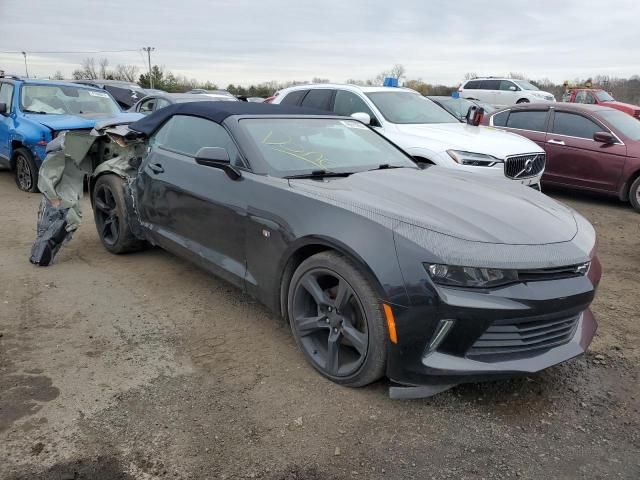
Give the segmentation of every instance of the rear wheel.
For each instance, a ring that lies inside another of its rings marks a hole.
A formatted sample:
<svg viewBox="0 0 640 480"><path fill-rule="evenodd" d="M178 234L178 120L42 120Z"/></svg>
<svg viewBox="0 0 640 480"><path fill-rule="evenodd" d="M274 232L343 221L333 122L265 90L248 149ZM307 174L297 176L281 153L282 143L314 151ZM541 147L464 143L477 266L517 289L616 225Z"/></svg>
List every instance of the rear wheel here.
<svg viewBox="0 0 640 480"><path fill-rule="evenodd" d="M336 383L357 387L366 385L382 377L385 371L387 352L387 340L385 322L378 296L370 282L354 262L337 252L321 252L305 260L295 271L291 280L288 295L288 316L295 340L311 365L323 375Z"/></svg>
<svg viewBox="0 0 640 480"><path fill-rule="evenodd" d="M636 212L640 213L640 178L639 176L632 184L629 191L629 200L631 204L636 211Z"/></svg>
<svg viewBox="0 0 640 480"><path fill-rule="evenodd" d="M105 248L112 253L119 254L139 250L145 246L145 242L134 236L129 227L129 216L124 197L124 181L116 175L107 174L98 178L93 191L93 207L96 226L99 236Z"/></svg>
<svg viewBox="0 0 640 480"><path fill-rule="evenodd" d="M15 178L16 184L21 190L33 193L38 191L37 183L38 181L38 168L35 163L32 152L25 148L19 148L15 150L13 159L14 159Z"/></svg>

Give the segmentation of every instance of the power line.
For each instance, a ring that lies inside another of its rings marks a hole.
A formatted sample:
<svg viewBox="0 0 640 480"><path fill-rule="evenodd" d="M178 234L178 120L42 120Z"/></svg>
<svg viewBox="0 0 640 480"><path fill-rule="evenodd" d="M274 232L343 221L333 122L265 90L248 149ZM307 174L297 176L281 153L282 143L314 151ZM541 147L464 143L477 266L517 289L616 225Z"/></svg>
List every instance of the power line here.
<svg viewBox="0 0 640 480"><path fill-rule="evenodd" d="M140 51L140 49L125 49L121 50L107 50L67 51L0 51L1 54L24 54L25 52L29 54L80 54L103 53L112 53L131 52Z"/></svg>

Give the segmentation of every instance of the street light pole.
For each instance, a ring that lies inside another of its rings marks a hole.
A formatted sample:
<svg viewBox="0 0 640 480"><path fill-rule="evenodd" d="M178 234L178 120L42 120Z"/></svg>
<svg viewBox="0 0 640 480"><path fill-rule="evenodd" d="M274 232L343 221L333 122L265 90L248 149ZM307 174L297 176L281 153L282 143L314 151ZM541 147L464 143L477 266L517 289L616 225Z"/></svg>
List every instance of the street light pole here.
<svg viewBox="0 0 640 480"><path fill-rule="evenodd" d="M23 51L21 52L24 58L25 68L26 78L29 78L28 70L27 65L27 56L25 51Z"/></svg>
<svg viewBox="0 0 640 480"><path fill-rule="evenodd" d="M148 46L147 47L143 47L143 51L146 51L148 55L148 66L149 78L150 88L153 89L154 87L153 79L152 74L151 63L150 54L152 50L153 52L156 48Z"/></svg>

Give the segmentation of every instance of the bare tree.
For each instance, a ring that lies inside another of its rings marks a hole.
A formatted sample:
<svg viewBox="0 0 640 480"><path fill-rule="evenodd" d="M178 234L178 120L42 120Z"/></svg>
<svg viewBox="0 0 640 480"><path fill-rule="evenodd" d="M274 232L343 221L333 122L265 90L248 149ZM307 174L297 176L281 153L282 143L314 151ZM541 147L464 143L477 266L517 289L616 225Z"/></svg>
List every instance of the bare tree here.
<svg viewBox="0 0 640 480"><path fill-rule="evenodd" d="M61 71L59 70L57 70L51 78L54 80L64 80L64 77Z"/></svg>
<svg viewBox="0 0 640 480"><path fill-rule="evenodd" d="M464 80L470 80L478 77L478 75L474 72L468 72L463 76Z"/></svg>
<svg viewBox="0 0 640 480"><path fill-rule="evenodd" d="M509 74L509 78L514 79L522 80L526 80L527 79L526 75L520 72L510 72Z"/></svg>
<svg viewBox="0 0 640 480"><path fill-rule="evenodd" d="M107 79L110 75L109 76L108 68L109 62L107 58L103 58L99 60L99 78L103 79Z"/></svg>
<svg viewBox="0 0 640 480"><path fill-rule="evenodd" d="M98 73L96 69L96 63L94 58L87 58L82 61L80 69L76 69L73 73L73 78L77 80L82 79L98 79Z"/></svg>
<svg viewBox="0 0 640 480"><path fill-rule="evenodd" d="M131 82L135 82L138 77L138 72L139 68L134 65L128 65L118 64L115 70L112 74L116 80L121 80Z"/></svg>
<svg viewBox="0 0 640 480"><path fill-rule="evenodd" d="M401 64L396 64L394 66L389 73L391 77L395 78L399 81L402 77L404 77L406 72L405 67Z"/></svg>

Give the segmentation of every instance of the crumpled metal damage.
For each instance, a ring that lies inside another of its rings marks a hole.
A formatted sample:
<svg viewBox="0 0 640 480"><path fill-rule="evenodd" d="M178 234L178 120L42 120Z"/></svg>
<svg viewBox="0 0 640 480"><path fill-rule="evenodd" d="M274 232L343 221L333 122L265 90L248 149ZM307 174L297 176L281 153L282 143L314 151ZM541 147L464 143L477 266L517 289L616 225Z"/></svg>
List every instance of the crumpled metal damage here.
<svg viewBox="0 0 640 480"><path fill-rule="evenodd" d="M66 232L71 233L78 229L81 223L82 215L80 203L84 193L84 179L88 176L94 178L105 172L114 173L126 179L135 178L137 169L147 152L147 145L139 134L128 129L125 125L107 122L97 126L91 131L73 131L61 132L46 148L47 155L39 172L38 188L46 199L39 212L38 234L32 251L40 251L47 242L52 243L49 234L49 227L53 228L53 220L46 221L55 217L58 222L55 228L61 227L59 221L63 221ZM37 261L37 254L31 258L32 263L43 264ZM52 200L55 204L57 199L60 203L59 208L53 207ZM53 253L51 261L60 247L58 246Z"/></svg>

